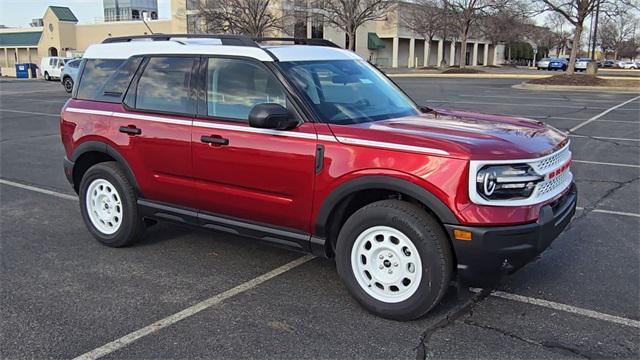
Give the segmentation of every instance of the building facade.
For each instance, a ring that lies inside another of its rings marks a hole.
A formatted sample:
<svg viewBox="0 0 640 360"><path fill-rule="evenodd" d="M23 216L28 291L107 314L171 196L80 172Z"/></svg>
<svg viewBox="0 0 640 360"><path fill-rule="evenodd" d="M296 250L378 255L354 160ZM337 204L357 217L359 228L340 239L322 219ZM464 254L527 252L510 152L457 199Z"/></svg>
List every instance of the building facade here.
<svg viewBox="0 0 640 360"><path fill-rule="evenodd" d="M198 15L198 0L171 0L171 14L169 20L151 19L147 21L131 20L108 21L91 24L80 24L69 7L49 6L42 18L25 28L0 28L0 70L3 75L15 76L15 63L40 63L41 58L47 56L80 56L89 45L100 42L109 37L139 35L154 33L180 34L201 32L202 25ZM499 65L504 57L504 47L482 39L470 39L464 50L457 39L444 39L436 37L430 40L412 33L401 25L397 19L403 8L399 5L388 12L387 16L381 20L368 22L357 30L354 51L364 58L381 67L400 68L447 65L459 65L460 53L464 52L465 63L470 66ZM348 47L346 33L328 24L322 10L308 7L306 0L276 0L273 4L274 10L293 15L293 21L287 22L283 29L268 35L275 36L321 38L329 40L343 47ZM137 0L118 0L118 6L125 4L129 9ZM155 4L157 12L157 0L151 0Z"/></svg>
<svg viewBox="0 0 640 360"><path fill-rule="evenodd" d="M103 0L104 18L105 21L123 21L142 20L146 13L146 19L153 20L158 19L158 5L157 0Z"/></svg>

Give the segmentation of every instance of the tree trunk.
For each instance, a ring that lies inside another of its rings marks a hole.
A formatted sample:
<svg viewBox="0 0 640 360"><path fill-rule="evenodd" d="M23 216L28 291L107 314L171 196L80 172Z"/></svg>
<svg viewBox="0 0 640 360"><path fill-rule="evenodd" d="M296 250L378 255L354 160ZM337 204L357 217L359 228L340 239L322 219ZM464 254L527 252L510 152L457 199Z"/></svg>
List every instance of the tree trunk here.
<svg viewBox="0 0 640 360"><path fill-rule="evenodd" d="M348 48L350 50L355 51L355 30L347 32L347 36L349 41Z"/></svg>
<svg viewBox="0 0 640 360"><path fill-rule="evenodd" d="M578 49L579 51L581 35L583 30L583 25L580 21L575 27L575 31L572 46L571 52L570 59L567 69L567 75L573 75L575 71L575 65Z"/></svg>

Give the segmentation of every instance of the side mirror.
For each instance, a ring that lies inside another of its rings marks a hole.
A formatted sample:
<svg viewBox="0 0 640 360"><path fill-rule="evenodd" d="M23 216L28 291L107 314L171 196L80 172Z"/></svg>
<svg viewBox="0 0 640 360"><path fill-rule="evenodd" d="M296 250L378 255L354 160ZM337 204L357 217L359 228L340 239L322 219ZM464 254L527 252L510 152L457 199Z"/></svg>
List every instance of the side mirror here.
<svg viewBox="0 0 640 360"><path fill-rule="evenodd" d="M249 114L249 123L251 127L281 130L286 130L294 128L298 125L298 122L286 108L278 104L270 103L264 103L253 106Z"/></svg>

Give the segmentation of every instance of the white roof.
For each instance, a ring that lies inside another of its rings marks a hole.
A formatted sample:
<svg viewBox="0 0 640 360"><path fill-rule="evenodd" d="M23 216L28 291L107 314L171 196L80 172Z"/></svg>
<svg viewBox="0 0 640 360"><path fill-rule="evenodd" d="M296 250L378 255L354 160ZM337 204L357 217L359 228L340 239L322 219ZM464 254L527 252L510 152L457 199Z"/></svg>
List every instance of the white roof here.
<svg viewBox="0 0 640 360"><path fill-rule="evenodd" d="M357 54L343 49L321 46L297 45L268 45L260 47L223 45L214 39L207 41L189 39L185 41L135 41L115 43L96 44L88 47L83 56L84 58L117 59L125 59L137 55L168 54L219 55L242 56L253 58L260 61L269 62L274 60L266 50L272 53L280 61L341 60L350 60L361 59Z"/></svg>

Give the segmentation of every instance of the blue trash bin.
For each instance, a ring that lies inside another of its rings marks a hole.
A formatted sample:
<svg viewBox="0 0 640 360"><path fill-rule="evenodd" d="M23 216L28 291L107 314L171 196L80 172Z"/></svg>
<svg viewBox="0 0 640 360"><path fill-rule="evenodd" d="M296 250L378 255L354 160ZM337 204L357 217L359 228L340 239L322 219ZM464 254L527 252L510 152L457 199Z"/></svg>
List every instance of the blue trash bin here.
<svg viewBox="0 0 640 360"><path fill-rule="evenodd" d="M19 78L28 78L29 76L28 74L29 68L28 64L17 64L15 65L16 69L16 77Z"/></svg>
<svg viewBox="0 0 640 360"><path fill-rule="evenodd" d="M36 73L37 65L33 63L24 63L22 64L16 64L16 77L19 78L28 78L30 77L34 79L36 78ZM30 72L31 76L28 76Z"/></svg>

